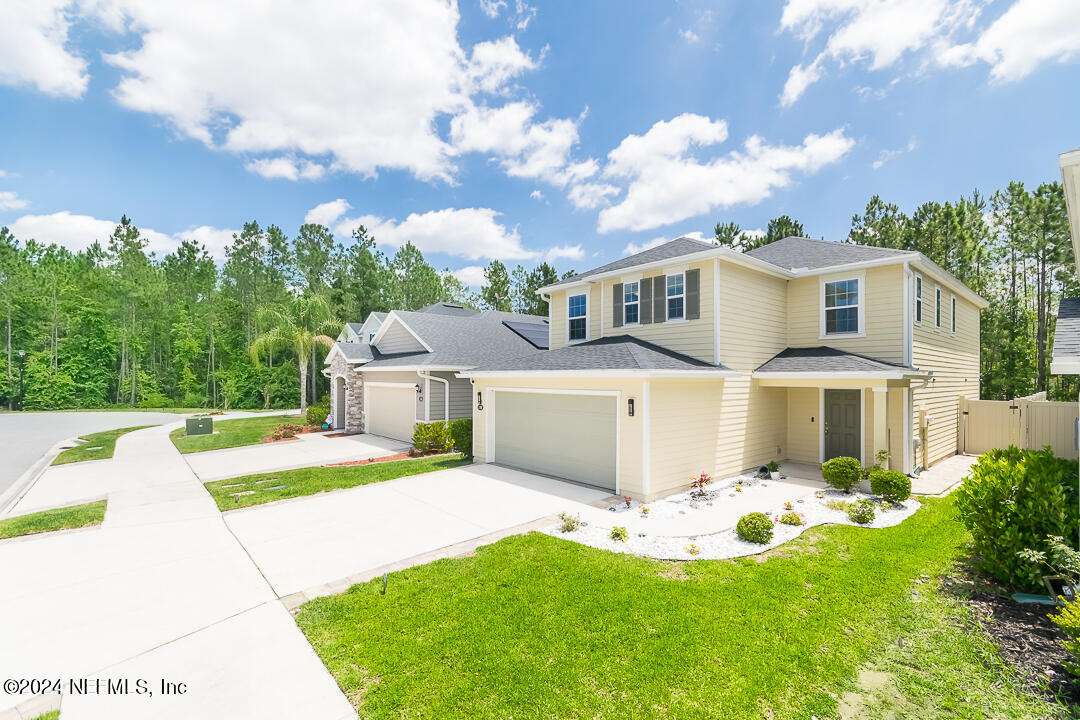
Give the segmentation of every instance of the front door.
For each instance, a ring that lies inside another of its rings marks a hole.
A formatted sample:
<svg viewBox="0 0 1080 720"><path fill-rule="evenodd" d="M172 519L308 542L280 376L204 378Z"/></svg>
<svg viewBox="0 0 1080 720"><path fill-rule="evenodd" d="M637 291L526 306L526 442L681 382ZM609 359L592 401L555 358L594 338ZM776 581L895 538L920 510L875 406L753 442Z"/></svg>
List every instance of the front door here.
<svg viewBox="0 0 1080 720"><path fill-rule="evenodd" d="M824 394L824 461L835 457L844 456L860 459L861 425L860 390L833 390L825 389Z"/></svg>

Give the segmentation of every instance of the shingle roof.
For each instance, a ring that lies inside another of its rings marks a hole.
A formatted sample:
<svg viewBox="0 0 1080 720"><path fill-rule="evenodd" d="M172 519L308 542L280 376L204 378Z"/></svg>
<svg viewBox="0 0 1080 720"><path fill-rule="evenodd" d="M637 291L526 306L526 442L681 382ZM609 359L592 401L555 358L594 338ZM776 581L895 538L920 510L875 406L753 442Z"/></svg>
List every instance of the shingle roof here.
<svg viewBox="0 0 1080 720"><path fill-rule="evenodd" d="M813 269L866 261L906 254L915 254L915 252L798 237L788 237L746 252L745 254L755 258L789 270L805 268Z"/></svg>
<svg viewBox="0 0 1080 720"><path fill-rule="evenodd" d="M372 359L373 355L370 346L365 343L351 343L338 341L336 345L342 353L347 362L357 362Z"/></svg>
<svg viewBox="0 0 1080 720"><path fill-rule="evenodd" d="M545 350L549 348L549 344L550 328L548 323L532 323L509 321L504 321L503 324L508 328L516 333L538 348Z"/></svg>
<svg viewBox="0 0 1080 720"><path fill-rule="evenodd" d="M442 302L432 304L418 310L415 312L452 316L474 316L478 314L477 311L459 304Z"/></svg>
<svg viewBox="0 0 1080 720"><path fill-rule="evenodd" d="M756 369L755 373L839 373L847 372L855 374L870 372L917 372L917 368L886 362L825 346L804 348L787 348Z"/></svg>
<svg viewBox="0 0 1080 720"><path fill-rule="evenodd" d="M518 334L505 326L503 321L534 323L547 321L543 317L490 310L467 316L458 316L424 312L395 312L407 326L427 343L433 352L404 353L385 356L373 347L374 360L364 365L364 369L420 366L441 367L474 367L481 364L541 351Z"/></svg>
<svg viewBox="0 0 1080 720"><path fill-rule="evenodd" d="M347 323L348 328L352 330L354 334L359 335L360 332L363 326L363 323Z"/></svg>
<svg viewBox="0 0 1080 720"><path fill-rule="evenodd" d="M713 365L672 351L629 335L607 337L547 351L509 358L483 364L475 368L475 372L504 372L620 370L732 371L727 367Z"/></svg>
<svg viewBox="0 0 1080 720"><path fill-rule="evenodd" d="M1075 357L1080 357L1080 296L1071 298L1064 298L1060 301L1057 318L1052 356L1056 358Z"/></svg>
<svg viewBox="0 0 1080 720"><path fill-rule="evenodd" d="M715 246L708 242L686 237L681 237L654 247L573 276L552 285L554 287L606 272L632 267L657 261L671 259L711 249Z"/></svg>

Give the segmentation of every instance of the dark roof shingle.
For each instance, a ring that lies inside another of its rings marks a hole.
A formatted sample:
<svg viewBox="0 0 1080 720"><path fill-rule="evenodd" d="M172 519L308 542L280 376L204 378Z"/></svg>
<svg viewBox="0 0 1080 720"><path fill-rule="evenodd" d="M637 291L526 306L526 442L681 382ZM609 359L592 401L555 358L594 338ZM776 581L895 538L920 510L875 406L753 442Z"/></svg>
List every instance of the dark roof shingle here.
<svg viewBox="0 0 1080 720"><path fill-rule="evenodd" d="M752 257L789 270L802 269L813 269L873 260L882 258L914 253L909 251L797 237L788 237L746 252L745 254Z"/></svg>
<svg viewBox="0 0 1080 720"><path fill-rule="evenodd" d="M593 370L658 370L731 371L727 367L707 363L628 335L608 337L518 357L509 358L480 365L474 371L479 372L586 371Z"/></svg>
<svg viewBox="0 0 1080 720"><path fill-rule="evenodd" d="M1056 358L1075 357L1080 357L1080 296L1071 298L1064 298L1060 301L1055 329L1054 342L1052 355Z"/></svg>
<svg viewBox="0 0 1080 720"><path fill-rule="evenodd" d="M632 267L653 262L675 258L708 250L716 246L708 242L687 237L680 237L652 248L639 252L604 265L578 274L553 284L552 288L603 273Z"/></svg>
<svg viewBox="0 0 1080 720"><path fill-rule="evenodd" d="M916 372L918 368L886 362L825 346L802 348L787 348L757 368L754 373L826 373L849 372L854 374L869 372Z"/></svg>

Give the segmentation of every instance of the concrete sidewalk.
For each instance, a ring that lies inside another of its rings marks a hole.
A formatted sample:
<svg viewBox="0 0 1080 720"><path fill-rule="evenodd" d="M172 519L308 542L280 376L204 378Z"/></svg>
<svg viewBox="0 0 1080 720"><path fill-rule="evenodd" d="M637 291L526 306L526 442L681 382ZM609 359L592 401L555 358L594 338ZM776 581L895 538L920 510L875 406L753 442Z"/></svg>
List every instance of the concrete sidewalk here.
<svg viewBox="0 0 1080 720"><path fill-rule="evenodd" d="M0 541L0 678L144 678L154 687L163 679L187 684L185 697L96 695L63 699L64 720L83 718L302 717L334 719L355 717L355 713L278 601L276 595L225 524L208 494L167 438L175 424L141 431L121 437L113 460L96 462L83 479L76 471L42 489L37 497L51 499L88 492L104 492L109 501L105 522L98 528ZM28 696L0 695L0 717L24 700Z"/></svg>
<svg viewBox="0 0 1080 720"><path fill-rule="evenodd" d="M192 470L203 483L264 472L273 472L347 461L389 456L407 451L410 446L406 443L378 436L365 434L331 438L323 434L301 434L295 440L192 453L183 456Z"/></svg>
<svg viewBox="0 0 1080 720"><path fill-rule="evenodd" d="M978 460L978 456L962 455L954 455L943 460L923 471L912 482L912 493L918 495L941 496L946 495L961 484L964 479L969 475L972 467Z"/></svg>

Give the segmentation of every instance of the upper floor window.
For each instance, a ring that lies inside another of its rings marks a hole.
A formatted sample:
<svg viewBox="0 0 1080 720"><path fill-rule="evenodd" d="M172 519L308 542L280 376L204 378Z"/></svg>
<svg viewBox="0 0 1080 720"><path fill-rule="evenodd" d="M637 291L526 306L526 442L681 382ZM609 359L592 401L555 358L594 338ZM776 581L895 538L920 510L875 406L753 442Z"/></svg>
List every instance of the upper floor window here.
<svg viewBox="0 0 1080 720"><path fill-rule="evenodd" d="M667 286L667 320L680 319L685 318L685 298L684 273L677 273L679 274L668 275L666 280Z"/></svg>
<svg viewBox="0 0 1080 720"><path fill-rule="evenodd" d="M942 307L942 295L940 287L935 287L935 328L940 329L942 325L942 316L943 312Z"/></svg>
<svg viewBox="0 0 1080 720"><path fill-rule="evenodd" d="M859 278L824 283L825 335L834 334L856 333L860 332L859 320L860 310L860 295Z"/></svg>
<svg viewBox="0 0 1080 720"><path fill-rule="evenodd" d="M922 288L923 282L921 275L914 275L915 285L915 324L921 324L922 321L923 309Z"/></svg>
<svg viewBox="0 0 1080 720"><path fill-rule="evenodd" d="M628 282L623 284L623 297L624 325L638 324L639 320L639 282Z"/></svg>
<svg viewBox="0 0 1080 720"><path fill-rule="evenodd" d="M951 307L950 311L951 331L952 335L956 333L957 325L956 315L957 311L957 300L955 295L951 295Z"/></svg>
<svg viewBox="0 0 1080 720"><path fill-rule="evenodd" d="M584 294L570 296L568 299L568 339L571 341L584 340L587 338L587 296Z"/></svg>

